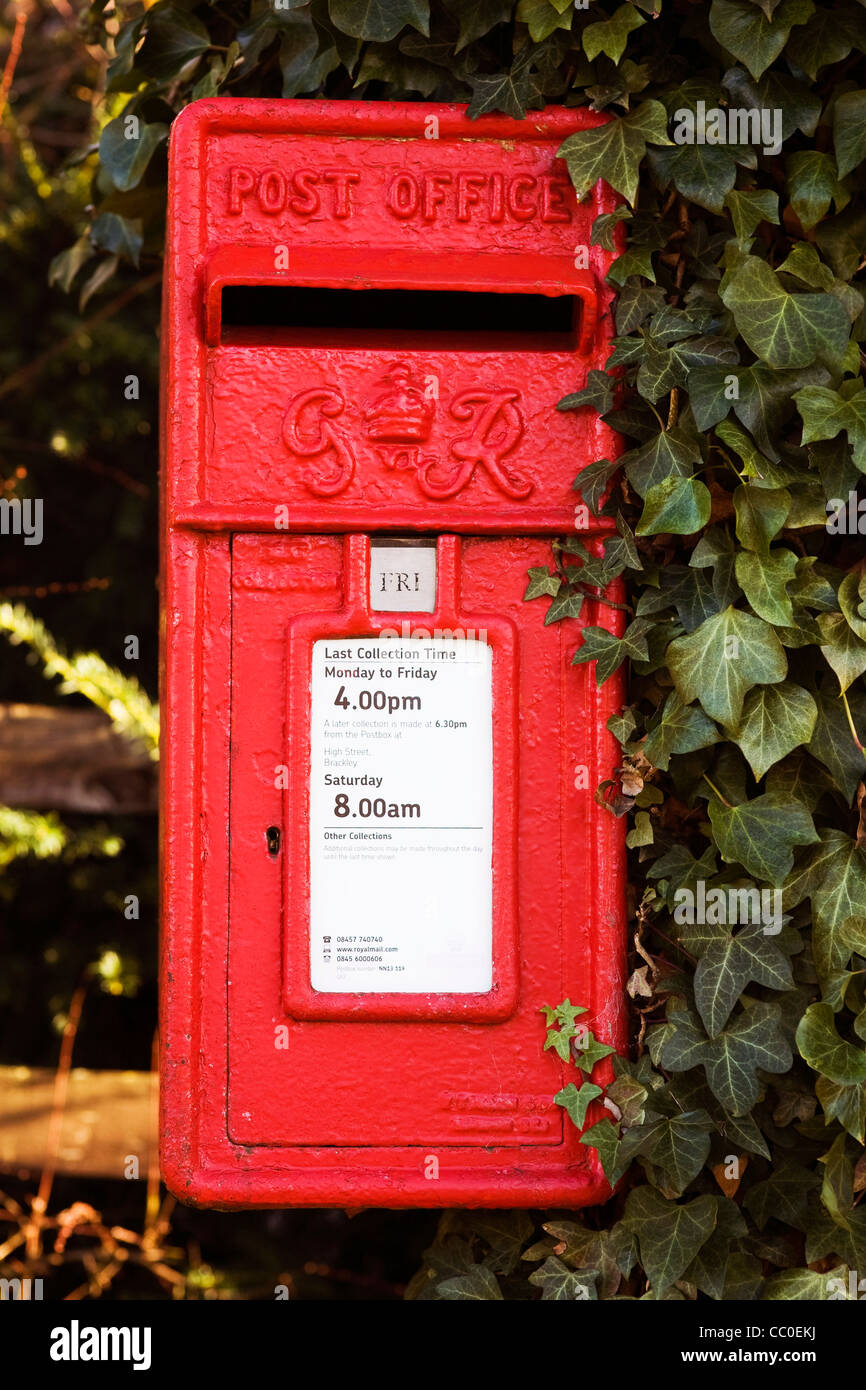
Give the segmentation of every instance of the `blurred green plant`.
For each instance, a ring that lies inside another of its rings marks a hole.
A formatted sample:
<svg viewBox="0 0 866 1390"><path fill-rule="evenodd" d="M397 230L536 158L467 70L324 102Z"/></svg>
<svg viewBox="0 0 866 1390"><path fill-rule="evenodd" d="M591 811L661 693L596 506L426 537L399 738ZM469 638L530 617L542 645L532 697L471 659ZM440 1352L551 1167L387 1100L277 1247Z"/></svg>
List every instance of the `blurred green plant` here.
<svg viewBox="0 0 866 1390"><path fill-rule="evenodd" d="M97 653L79 653L69 658L61 651L43 623L37 619L21 604L0 603L0 629L13 645L26 644L42 662L46 677L61 677L60 692L65 695L80 694L109 716L116 730L132 741L143 743L154 759L158 758L159 722L158 711L134 677L127 676L109 665Z"/></svg>

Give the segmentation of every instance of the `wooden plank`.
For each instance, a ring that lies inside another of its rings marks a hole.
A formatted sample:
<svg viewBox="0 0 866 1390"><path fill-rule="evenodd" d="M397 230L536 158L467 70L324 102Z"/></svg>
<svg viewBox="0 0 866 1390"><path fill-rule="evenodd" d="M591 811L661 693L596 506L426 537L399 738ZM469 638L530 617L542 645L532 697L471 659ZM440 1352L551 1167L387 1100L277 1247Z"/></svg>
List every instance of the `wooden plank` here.
<svg viewBox="0 0 866 1390"><path fill-rule="evenodd" d="M97 813L151 813L157 810L157 766L146 752L115 731L108 717L97 709L6 703L0 703L0 803L16 808Z"/></svg>
<svg viewBox="0 0 866 1390"><path fill-rule="evenodd" d="M156 1162L157 1140L157 1078L155 1073L126 1071L95 1071L74 1067L70 1073L56 1167L58 1173L121 1179L136 1172L144 1181L150 1162ZM52 1068L0 1067L0 1170L15 1173L40 1171L44 1165L56 1074Z"/></svg>

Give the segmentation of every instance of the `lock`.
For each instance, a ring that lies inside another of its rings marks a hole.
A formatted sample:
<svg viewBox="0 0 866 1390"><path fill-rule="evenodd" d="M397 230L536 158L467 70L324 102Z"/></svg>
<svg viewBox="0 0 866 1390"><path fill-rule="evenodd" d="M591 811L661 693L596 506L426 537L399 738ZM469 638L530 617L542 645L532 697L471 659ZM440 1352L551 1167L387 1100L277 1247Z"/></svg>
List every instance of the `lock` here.
<svg viewBox="0 0 866 1390"><path fill-rule="evenodd" d="M596 548L611 523L590 516L571 485L582 463L618 453L618 438L590 412L556 412L555 403L605 364L611 337L608 251L589 245L592 219L616 204L603 184L580 206L555 153L565 137L604 118L575 108L471 121L459 106L209 99L188 106L172 127L163 367L163 889L161 1025L161 1156L166 1183L182 1200L208 1206L581 1206L609 1195L598 1160L553 1096L576 1075L545 1043L542 1007L570 998L602 1041L625 1046L623 828L593 797L617 759L607 720L622 704L617 676L598 689L587 665L571 666L583 625L621 631L619 609L588 595L579 621L545 625L536 605L523 603L527 569L549 564L551 537L572 533Z"/></svg>

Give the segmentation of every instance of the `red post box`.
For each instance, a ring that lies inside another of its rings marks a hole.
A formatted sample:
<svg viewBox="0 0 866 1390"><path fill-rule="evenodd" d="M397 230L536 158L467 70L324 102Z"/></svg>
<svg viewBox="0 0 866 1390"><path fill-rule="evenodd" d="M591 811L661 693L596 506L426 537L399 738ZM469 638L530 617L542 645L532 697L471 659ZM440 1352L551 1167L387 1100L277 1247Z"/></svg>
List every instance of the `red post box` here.
<svg viewBox="0 0 866 1390"><path fill-rule="evenodd" d="M576 1074L544 1046L543 1006L571 997L602 1041L623 1045L624 883L620 827L593 799L616 754L604 724L622 697L615 680L598 692L589 667L568 665L580 639L577 622L544 625L538 605L522 603L528 567L548 564L551 536L593 527L571 485L580 467L616 445L592 412L556 413L555 403L604 363L611 334L606 252L589 244L592 217L614 206L608 191L579 207L556 151L565 136L602 118L570 109L472 121L453 106L208 100L189 106L172 128L164 343L162 1163L167 1184L183 1200L206 1205L579 1206L607 1195L598 1161L552 1096ZM581 621L617 630L615 611L589 600Z"/></svg>

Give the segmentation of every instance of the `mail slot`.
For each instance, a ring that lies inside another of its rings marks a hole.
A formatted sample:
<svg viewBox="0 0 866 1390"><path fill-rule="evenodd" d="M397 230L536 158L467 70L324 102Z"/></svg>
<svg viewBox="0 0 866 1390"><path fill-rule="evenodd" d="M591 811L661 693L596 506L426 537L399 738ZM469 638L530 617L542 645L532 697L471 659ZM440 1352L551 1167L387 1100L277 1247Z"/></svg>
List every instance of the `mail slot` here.
<svg viewBox="0 0 866 1390"><path fill-rule="evenodd" d="M621 827L593 798L616 758L606 723L623 698L615 679L598 691L590 667L569 664L581 638L577 621L545 625L538 605L523 603L527 569L550 563L550 537L572 533L597 546L607 523L588 516L571 484L582 464L616 451L617 440L592 412L556 412L556 402L604 364L612 334L607 251L589 244L593 217L615 205L604 185L579 206L556 152L564 137L602 118L568 109L470 121L458 106L218 99L194 102L172 127L163 350L163 663L161 1149L165 1181L182 1200L206 1206L581 1206L608 1195L600 1165L553 1096L578 1074L545 1046L544 1005L580 1003L597 1038L623 1048L624 878ZM579 622L619 631L619 608L589 596Z"/></svg>

